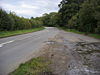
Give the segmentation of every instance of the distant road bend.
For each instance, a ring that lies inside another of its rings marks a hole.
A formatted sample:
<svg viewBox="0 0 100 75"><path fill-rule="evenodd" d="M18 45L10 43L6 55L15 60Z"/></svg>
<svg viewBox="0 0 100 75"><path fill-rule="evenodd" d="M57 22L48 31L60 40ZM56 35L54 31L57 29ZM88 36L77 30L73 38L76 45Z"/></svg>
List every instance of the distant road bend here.
<svg viewBox="0 0 100 75"><path fill-rule="evenodd" d="M46 27L44 30L36 32L26 34L14 36L5 38L1 38L0 41L0 75L6 75L10 72L14 70L16 67L17 66L21 63L29 59L27 59L27 58L31 57L30 58L34 56L34 54L32 54L40 49L38 48L41 48L42 47L44 42L48 40L48 39L53 37L60 32L59 31L57 28L51 27Z"/></svg>

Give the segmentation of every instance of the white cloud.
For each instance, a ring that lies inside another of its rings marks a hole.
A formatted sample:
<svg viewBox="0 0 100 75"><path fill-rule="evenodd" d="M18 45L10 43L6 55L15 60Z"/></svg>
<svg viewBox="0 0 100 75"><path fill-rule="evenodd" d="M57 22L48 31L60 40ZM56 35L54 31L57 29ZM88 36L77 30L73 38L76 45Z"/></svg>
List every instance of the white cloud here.
<svg viewBox="0 0 100 75"><path fill-rule="evenodd" d="M25 8L28 9L26 8L31 9L38 9L38 7L36 6L31 5L24 2L20 2L20 6L21 8Z"/></svg>
<svg viewBox="0 0 100 75"><path fill-rule="evenodd" d="M40 16L44 13L46 13L58 11L58 4L59 4L61 0L16 0L16 4L15 2L12 2L12 0L9 0L9 3L8 0L2 0L0 4L1 4L1 7L8 11L12 11L16 13L17 15L27 17L31 17L31 16L35 17Z"/></svg>

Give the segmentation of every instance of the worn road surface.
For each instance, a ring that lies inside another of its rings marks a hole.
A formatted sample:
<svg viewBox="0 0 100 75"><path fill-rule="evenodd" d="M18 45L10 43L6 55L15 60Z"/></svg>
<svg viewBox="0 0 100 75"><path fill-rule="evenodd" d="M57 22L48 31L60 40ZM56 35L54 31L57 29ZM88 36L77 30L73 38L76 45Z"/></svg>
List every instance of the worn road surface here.
<svg viewBox="0 0 100 75"><path fill-rule="evenodd" d="M45 42L46 41L50 38L54 37L55 35L59 33L59 30L57 28L49 27L45 27L47 28L41 31L31 33L20 35L9 37L5 38L1 38L0 41L0 75L6 75L10 72L14 70L19 64L24 62L35 56L35 54L39 49L40 48L42 47Z"/></svg>
<svg viewBox="0 0 100 75"><path fill-rule="evenodd" d="M54 49L55 53L54 54L56 53L55 57L54 56L54 60L57 60L54 65L59 65L60 63L60 66L56 66L57 72L60 71L58 72L62 72L58 74L61 75L65 75L64 71L65 72L67 72L66 75L91 75L89 74L83 74L84 72L80 73L82 74L78 74L80 70L78 70L82 67L79 67L83 65L79 64L80 62L81 57L79 58L77 58L79 54L72 48L75 48L76 50L76 47L74 47L74 43L76 44L78 42L86 42L91 43L96 42L100 42L100 40L94 39L94 38L83 35L77 34L70 32L66 32L53 27L45 27L47 28L41 31L31 33L20 35L4 38L1 38L0 41L0 75L6 75L10 72L14 70L14 69L19 66L18 65L28 60L37 55L37 53L41 50L40 48L45 45L45 43L49 40L47 39L51 40L48 38L53 38L54 36L59 35L61 39L59 39L64 41L61 42L60 40L60 45L59 42L57 48ZM70 68L66 69L67 64L69 66L70 64ZM67 62L67 56L69 57L70 61L68 60ZM62 64L63 64L65 68L63 68ZM82 70L83 72L83 67L84 68L83 66ZM81 46L77 47L80 48L80 47ZM59 52L57 53L55 52ZM77 62L78 60L79 62ZM60 60L62 61L59 61Z"/></svg>
<svg viewBox="0 0 100 75"><path fill-rule="evenodd" d="M52 39L47 42L47 46L48 47L44 48L44 52L47 52L43 54L46 58L47 60L48 58L50 62L51 61L50 69L52 70L53 74L58 75L100 75L100 40L94 39L94 38L83 35L77 34L70 32L60 31L58 35L54 36L56 37Z"/></svg>

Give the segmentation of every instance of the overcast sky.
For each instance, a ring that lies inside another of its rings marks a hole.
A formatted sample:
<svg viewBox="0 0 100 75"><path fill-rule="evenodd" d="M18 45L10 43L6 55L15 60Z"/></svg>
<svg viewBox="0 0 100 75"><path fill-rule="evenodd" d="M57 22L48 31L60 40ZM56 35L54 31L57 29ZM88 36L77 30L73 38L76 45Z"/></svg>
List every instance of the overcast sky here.
<svg viewBox="0 0 100 75"><path fill-rule="evenodd" d="M1 7L7 11L12 11L16 13L17 15L22 16L28 18L32 17L31 16L35 17L40 16L45 13L54 12L58 11L59 7L58 9L58 4L59 4L61 0L0 0L0 7Z"/></svg>

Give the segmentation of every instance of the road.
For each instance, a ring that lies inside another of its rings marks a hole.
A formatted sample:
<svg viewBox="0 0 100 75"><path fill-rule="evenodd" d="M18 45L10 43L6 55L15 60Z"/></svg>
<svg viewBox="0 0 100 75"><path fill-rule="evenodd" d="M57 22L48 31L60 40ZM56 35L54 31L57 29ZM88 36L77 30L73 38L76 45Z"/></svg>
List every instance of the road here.
<svg viewBox="0 0 100 75"><path fill-rule="evenodd" d="M64 44L64 48L65 52L63 52L63 54L68 55L64 57L68 59L66 62L67 68L65 72L66 72L66 74L62 74L63 75L100 75L100 57L97 55L100 55L100 40L98 39L97 39L87 36L79 34L77 34L70 32L65 32L63 31L59 33L60 35L58 36L63 37L63 42L61 44L63 43ZM58 74L58 75L62 75L60 74ZM63 71L62 73L64 73Z"/></svg>
<svg viewBox="0 0 100 75"><path fill-rule="evenodd" d="M48 40L49 44L47 47L45 46L46 47L44 52L46 52L46 53L42 55L45 55L46 59L48 59L52 62L50 66L50 70L51 68L53 72L55 75L100 75L100 40L87 36L79 34L77 34L70 32L60 31L58 35L56 35L56 37L51 40L53 41L49 41Z"/></svg>
<svg viewBox="0 0 100 75"><path fill-rule="evenodd" d="M6 75L10 72L13 71L17 66L18 68L18 65L30 59L35 56L35 52L39 52L37 51L43 46L45 41L46 41L50 38L54 37L55 35L59 33L59 30L53 27L46 27L44 30L36 32L26 34L14 36L5 38L1 38L0 41L0 75Z"/></svg>
<svg viewBox="0 0 100 75"><path fill-rule="evenodd" d="M94 39L94 38L83 35L77 34L70 32L66 32L53 27L46 27L44 30L31 33L20 35L4 38L1 38L0 41L0 75L6 75L10 72L17 68L19 65L20 64L25 62L26 61L27 61L33 57L35 57L39 55L36 53L40 52L42 47L45 46L46 43L44 42L48 41L49 38L52 38L58 34L59 35L65 39L66 40L67 40L68 46L67 44L68 48L70 44L68 42L69 41L73 43L78 42L100 42L100 40ZM65 51L71 55L68 55L72 57L72 61L75 60L76 62L77 58L73 58L74 56L72 54L73 50L69 50L71 51ZM76 64L78 64L77 61ZM74 53L75 55L75 50ZM72 49L72 46L71 47Z"/></svg>

